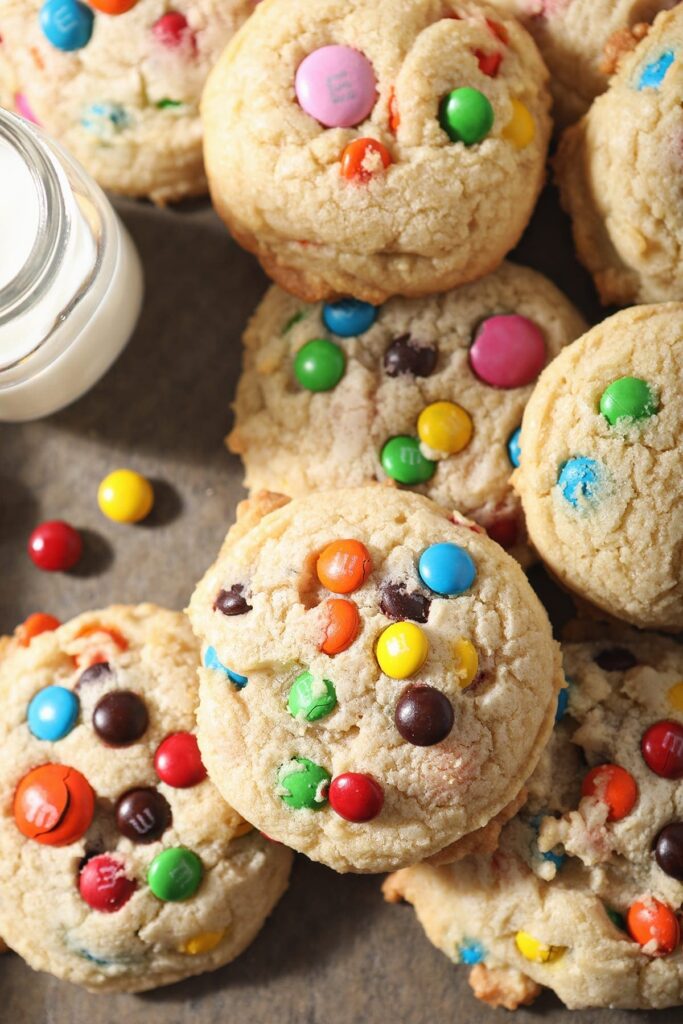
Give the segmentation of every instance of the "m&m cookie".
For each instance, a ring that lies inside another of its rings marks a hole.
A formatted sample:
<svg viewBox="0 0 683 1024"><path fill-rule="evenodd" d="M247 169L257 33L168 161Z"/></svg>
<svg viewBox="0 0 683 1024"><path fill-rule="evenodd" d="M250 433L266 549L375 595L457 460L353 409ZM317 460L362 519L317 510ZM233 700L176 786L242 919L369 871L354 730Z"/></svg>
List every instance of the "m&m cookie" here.
<svg viewBox="0 0 683 1024"><path fill-rule="evenodd" d="M565 686L555 733L528 785L529 801L502 831L499 850L489 857L469 857L447 867L416 866L392 875L385 884L386 897L411 901L430 940L455 962L471 966L470 983L476 995L490 1004L511 1009L533 1000L546 985L570 1008L595 1007L650 1009L683 1004L683 950L680 915L683 898L683 647L655 635L593 629L596 639L564 645Z"/></svg>
<svg viewBox="0 0 683 1024"><path fill-rule="evenodd" d="M374 486L313 494L280 507L256 521L253 502L246 502L218 557L194 593L188 613L203 648L198 725L202 753L211 777L226 798L268 835L342 872L379 872L434 855L456 856L455 844L511 810L552 729L560 677L558 652L545 614L517 563L470 523L419 495ZM259 496L256 507L266 510L268 497Z"/></svg>
<svg viewBox="0 0 683 1024"><path fill-rule="evenodd" d="M32 966L96 991L149 989L218 967L232 960L251 942L287 885L292 856L284 847L268 842L225 803L207 777L195 734L198 648L185 616L149 605L116 606L39 630L27 620L4 650L0 678L0 935Z"/></svg>
<svg viewBox="0 0 683 1024"><path fill-rule="evenodd" d="M556 123L560 127L574 122L586 112L593 100L607 88L612 54L629 44L631 28L637 35L647 30L647 23L660 11L674 6L675 0L567 0L488 0L500 13L517 16L535 39L551 75L550 86L554 102L553 112Z"/></svg>
<svg viewBox="0 0 683 1024"><path fill-rule="evenodd" d="M505 263L490 276L445 294L421 299L392 298L380 307L350 299L307 306L274 286L262 302L245 333L244 368L235 403L236 420L227 445L244 458L247 487L278 491L297 497L313 491L377 481L418 491L473 518L522 561L529 557L520 505L508 481L520 458L518 436L524 406L544 365L586 328L569 301L545 278L529 269Z"/></svg>
<svg viewBox="0 0 683 1024"><path fill-rule="evenodd" d="M683 239L683 222L680 215L681 147L683 136L683 64L680 57L683 44L683 8L679 3L672 11L661 13L640 43L622 59L607 91L597 99L585 117L566 133L559 148L556 165L562 200L571 216L577 254L593 276L602 301L606 304L683 300L683 272L679 255Z"/></svg>
<svg viewBox="0 0 683 1024"><path fill-rule="evenodd" d="M512 480L521 497L530 539L548 566L568 588L609 614L642 627L675 630L683 629L683 391L683 303L630 308L604 321L567 348L544 370L525 410L520 439L523 456Z"/></svg>
<svg viewBox="0 0 683 1024"><path fill-rule="evenodd" d="M239 243L256 254L268 274L281 286L308 302L349 294L376 304L395 294L417 296L439 292L478 278L496 267L515 244L528 222L542 182L550 127L547 73L532 39L517 21L471 0L412 0L408 8L391 0L318 0L313 15L309 0L288 0L260 5L219 60L209 78L202 100L206 165L214 205Z"/></svg>
<svg viewBox="0 0 683 1024"><path fill-rule="evenodd" d="M207 190L202 158L199 100L206 76L227 42L252 9L252 0L177 0L173 3L154 0L24 0L20 3L0 2L0 100L23 116L38 123L72 152L103 187L128 195L149 196L160 204Z"/></svg>

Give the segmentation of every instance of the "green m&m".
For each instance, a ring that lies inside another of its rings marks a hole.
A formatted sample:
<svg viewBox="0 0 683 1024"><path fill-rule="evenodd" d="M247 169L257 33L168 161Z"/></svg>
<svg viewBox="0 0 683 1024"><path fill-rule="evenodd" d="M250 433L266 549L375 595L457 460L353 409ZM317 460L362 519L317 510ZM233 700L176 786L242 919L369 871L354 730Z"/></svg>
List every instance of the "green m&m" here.
<svg viewBox="0 0 683 1024"><path fill-rule="evenodd" d="M198 889L203 877L203 867L199 855L182 846L164 850L155 857L148 870L147 881L152 892L159 900L176 902L190 898Z"/></svg>
<svg viewBox="0 0 683 1024"><path fill-rule="evenodd" d="M648 383L640 378L626 376L613 381L602 393L599 405L600 411L610 424L614 425L623 420L639 420L651 417L657 410L657 402Z"/></svg>
<svg viewBox="0 0 683 1024"><path fill-rule="evenodd" d="M468 147L483 140L490 132L494 122L494 113L492 105L486 96L478 90L470 87L462 87L453 90L442 99L439 109L439 119L441 126L453 142L462 142Z"/></svg>
<svg viewBox="0 0 683 1024"><path fill-rule="evenodd" d="M421 453L419 439L406 435L398 435L387 441L381 451L380 460L385 473L392 479L402 484L409 485L414 485L428 481L433 475L436 469L436 463L428 459Z"/></svg>
<svg viewBox="0 0 683 1024"><path fill-rule="evenodd" d="M294 374L301 387L314 392L323 392L333 389L339 382L344 375L346 362L343 350L337 345L326 339L314 339L304 344L294 357Z"/></svg>
<svg viewBox="0 0 683 1024"><path fill-rule="evenodd" d="M296 757L281 767L278 776L278 791L284 803L295 809L319 809L327 803L327 792L332 775L321 766L303 757Z"/></svg>
<svg viewBox="0 0 683 1024"><path fill-rule="evenodd" d="M310 722L316 721L330 714L334 709L337 703L335 687L330 680L317 678L309 671L304 671L297 676L290 690L288 698L288 710L293 717Z"/></svg>

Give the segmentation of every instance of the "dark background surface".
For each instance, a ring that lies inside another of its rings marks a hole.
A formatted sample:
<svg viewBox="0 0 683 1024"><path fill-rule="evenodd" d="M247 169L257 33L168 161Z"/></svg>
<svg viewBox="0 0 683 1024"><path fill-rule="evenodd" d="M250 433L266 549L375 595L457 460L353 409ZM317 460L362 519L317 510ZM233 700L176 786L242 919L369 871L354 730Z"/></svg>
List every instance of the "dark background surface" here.
<svg viewBox="0 0 683 1024"><path fill-rule="evenodd" d="M236 248L206 204L193 204L174 211L160 211L143 204L121 203L119 208L139 247L147 273L146 300L140 324L126 352L101 383L74 406L40 423L0 426L0 631L9 632L33 610L49 611L64 620L81 611L113 603L151 600L182 609L197 579L212 560L242 494L240 462L225 451L221 441L230 426L230 403L239 370L241 330L267 283L253 259ZM427 942L410 908L383 904L377 876L340 876L299 856L290 889L253 945L238 960L219 971L141 996L92 995L44 974L35 974L13 954L0 958L0 1022L17 1024L291 1024L502 1024L507 1012L491 1010L470 996L466 968L457 968ZM591 283L572 259L568 227L550 191L545 194L515 258L548 274L580 307L591 322L600 318ZM110 523L97 511L96 490L102 476L121 465L138 469L156 482L156 506L148 522L135 527ZM45 518L65 518L85 532L86 554L75 574L40 574L24 554L30 529ZM532 1008L518 1010L514 1024L544 1021L567 1024L683 1023L681 1008L662 1012L567 1011L547 992ZM537 569L532 575L559 628L572 606Z"/></svg>

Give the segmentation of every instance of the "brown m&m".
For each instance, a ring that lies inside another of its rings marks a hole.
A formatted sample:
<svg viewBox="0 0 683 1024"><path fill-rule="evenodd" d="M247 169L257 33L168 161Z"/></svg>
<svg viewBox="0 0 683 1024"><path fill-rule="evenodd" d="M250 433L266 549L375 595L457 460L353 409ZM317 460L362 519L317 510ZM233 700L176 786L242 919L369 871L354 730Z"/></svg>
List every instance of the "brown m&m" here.
<svg viewBox="0 0 683 1024"><path fill-rule="evenodd" d="M138 740L146 731L148 724L148 713L145 703L137 694L127 690L112 690L104 695L95 706L92 718L94 730L102 741L109 746L127 746Z"/></svg>
<svg viewBox="0 0 683 1024"><path fill-rule="evenodd" d="M115 807L115 815L117 826L121 834L135 843L145 844L157 841L172 823L172 814L170 806L165 797L152 787L143 787L130 790L120 796Z"/></svg>

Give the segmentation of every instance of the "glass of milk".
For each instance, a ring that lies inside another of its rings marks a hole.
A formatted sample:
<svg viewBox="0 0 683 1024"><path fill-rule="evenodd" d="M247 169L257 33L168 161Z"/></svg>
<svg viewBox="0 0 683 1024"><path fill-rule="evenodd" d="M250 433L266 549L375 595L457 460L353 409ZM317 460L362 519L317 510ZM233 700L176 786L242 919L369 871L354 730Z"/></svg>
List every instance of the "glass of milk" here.
<svg viewBox="0 0 683 1024"><path fill-rule="evenodd" d="M95 384L122 351L135 327L142 301L143 281L140 260L129 236L101 189L60 146L34 125L0 108L0 421L18 421L39 418L68 405Z"/></svg>

